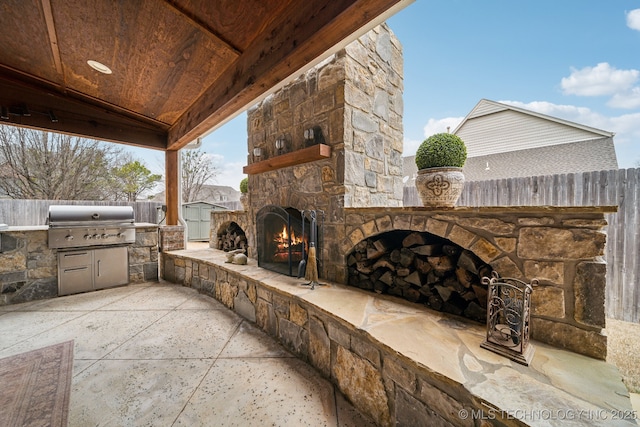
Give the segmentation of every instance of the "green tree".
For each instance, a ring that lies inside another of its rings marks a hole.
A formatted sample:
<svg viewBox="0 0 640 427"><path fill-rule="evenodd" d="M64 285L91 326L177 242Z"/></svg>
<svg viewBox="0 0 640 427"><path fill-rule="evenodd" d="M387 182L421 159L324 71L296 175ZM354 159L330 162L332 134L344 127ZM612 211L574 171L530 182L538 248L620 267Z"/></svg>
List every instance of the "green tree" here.
<svg viewBox="0 0 640 427"><path fill-rule="evenodd" d="M158 174L152 174L150 170L143 164L137 160L131 160L118 167L115 167L112 172L112 179L116 182L114 188L129 201L136 201L139 196L144 192L153 188L163 177ZM120 198L117 193L114 198Z"/></svg>

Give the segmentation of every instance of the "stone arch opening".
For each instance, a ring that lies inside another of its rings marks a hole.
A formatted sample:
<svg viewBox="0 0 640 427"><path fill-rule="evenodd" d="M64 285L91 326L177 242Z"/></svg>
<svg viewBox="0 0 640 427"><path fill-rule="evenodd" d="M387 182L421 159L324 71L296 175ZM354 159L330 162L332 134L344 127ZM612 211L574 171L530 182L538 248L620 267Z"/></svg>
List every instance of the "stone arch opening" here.
<svg viewBox="0 0 640 427"><path fill-rule="evenodd" d="M227 252L235 250L243 250L245 254L247 253L248 243L245 232L240 225L234 221L228 221L221 224L217 231L216 235L217 239L215 247L220 250L227 251Z"/></svg>
<svg viewBox="0 0 640 427"><path fill-rule="evenodd" d="M346 256L348 272L348 285L375 292L400 297L412 302L423 304L435 310L463 316L481 323L486 322L487 287L481 283L481 278L492 274L493 268L469 250L449 240L431 233L406 230L393 230L368 237L357 244Z"/></svg>

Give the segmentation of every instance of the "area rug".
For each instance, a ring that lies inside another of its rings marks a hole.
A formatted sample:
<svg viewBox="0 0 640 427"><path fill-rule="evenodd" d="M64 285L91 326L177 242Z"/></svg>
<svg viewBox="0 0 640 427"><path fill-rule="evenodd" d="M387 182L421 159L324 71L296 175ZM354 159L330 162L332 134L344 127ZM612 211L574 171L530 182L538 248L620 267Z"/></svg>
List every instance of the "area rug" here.
<svg viewBox="0 0 640 427"><path fill-rule="evenodd" d="M1 359L0 360L0 415L0 426L66 426L67 423L73 364L73 340Z"/></svg>

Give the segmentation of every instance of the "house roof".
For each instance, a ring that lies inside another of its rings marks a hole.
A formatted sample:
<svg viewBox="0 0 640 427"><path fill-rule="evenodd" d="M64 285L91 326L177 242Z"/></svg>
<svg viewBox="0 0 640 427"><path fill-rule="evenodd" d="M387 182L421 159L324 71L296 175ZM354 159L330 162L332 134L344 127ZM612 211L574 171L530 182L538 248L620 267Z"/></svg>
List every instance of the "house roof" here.
<svg viewBox="0 0 640 427"><path fill-rule="evenodd" d="M468 158L464 166L463 171L466 180L475 181L546 175L586 172L605 170L617 170L618 166L612 139L606 137L587 141L583 141L487 155Z"/></svg>
<svg viewBox="0 0 640 427"><path fill-rule="evenodd" d="M468 157L463 169L466 179L470 181L606 170L618 169L618 165L613 140L614 133L493 101L481 99L454 132L464 140L467 147ZM417 172L414 156L406 156L404 160L404 176L408 178L407 185L412 185L412 180Z"/></svg>
<svg viewBox="0 0 640 427"><path fill-rule="evenodd" d="M598 129L566 120L482 98L453 132L465 141L469 158L512 151L522 150L603 138L612 138L614 133Z"/></svg>
<svg viewBox="0 0 640 427"><path fill-rule="evenodd" d="M0 2L0 122L164 150L177 150L231 118L285 82L409 4L412 0L142 0L20 0ZM89 67L89 60L98 62L97 68L112 74L105 74Z"/></svg>

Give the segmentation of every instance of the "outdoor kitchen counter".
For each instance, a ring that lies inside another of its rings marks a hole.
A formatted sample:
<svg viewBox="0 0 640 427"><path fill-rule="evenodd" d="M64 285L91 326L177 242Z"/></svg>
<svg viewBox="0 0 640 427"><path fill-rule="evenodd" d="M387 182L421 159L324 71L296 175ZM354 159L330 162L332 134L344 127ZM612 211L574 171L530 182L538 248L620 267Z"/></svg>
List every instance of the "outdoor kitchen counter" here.
<svg viewBox="0 0 640 427"><path fill-rule="evenodd" d="M0 305L11 304L56 297L58 296L58 274L57 263L58 249L49 248L47 235L49 227L44 224L34 226L11 226L6 229L0 230ZM136 241L128 246L129 283L138 283L158 280L158 225L151 223L136 223Z"/></svg>
<svg viewBox="0 0 640 427"><path fill-rule="evenodd" d="M46 225L36 225L34 226L10 226L5 229L0 229L0 234L10 232L18 232L41 231L47 231L49 227ZM135 229L142 228L159 228L158 224L150 223L134 223Z"/></svg>
<svg viewBox="0 0 640 427"><path fill-rule="evenodd" d="M39 231L47 231L49 226L45 225L38 225L36 226L10 226L6 229L0 229L0 235L1 233L10 232L18 232Z"/></svg>
<svg viewBox="0 0 640 427"><path fill-rule="evenodd" d="M304 280L286 276L260 268L252 258L247 266L226 263L226 253L213 249L175 251L163 254L164 279L196 288L215 297L277 338L292 351L309 362L339 385L344 394L362 411L368 413L381 425L433 423L433 412L453 425L469 426L480 425L479 420L498 420L508 425L635 425L629 395L616 368L608 363L534 341L535 353L529 367L523 366L479 347L485 337L485 328L468 320L433 311L419 305L337 284L324 282L313 290L303 285Z"/></svg>

